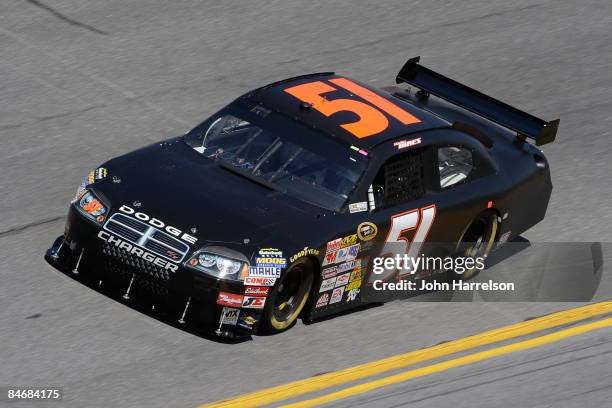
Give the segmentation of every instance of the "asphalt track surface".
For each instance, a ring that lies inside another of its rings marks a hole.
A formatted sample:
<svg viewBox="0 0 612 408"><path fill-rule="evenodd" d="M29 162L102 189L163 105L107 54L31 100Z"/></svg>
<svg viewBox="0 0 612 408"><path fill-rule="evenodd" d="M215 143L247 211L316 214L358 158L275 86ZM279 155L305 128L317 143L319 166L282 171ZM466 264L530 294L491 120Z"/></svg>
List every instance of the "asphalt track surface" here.
<svg viewBox="0 0 612 408"><path fill-rule="evenodd" d="M611 195L612 5L609 1L521 1L419 2L275 1L258 4L252 2L182 1L2 0L0 12L0 385L63 386L66 406L187 407L417 349L574 306L561 303L431 303L397 302L306 326L300 323L284 334L231 345L211 341L153 319L85 287L45 265L41 254L62 231L68 201L89 169L115 155L185 131L235 97L252 88L287 76L331 69L376 85L389 85L406 58L421 54L424 64L547 119L562 117L557 142L544 148L552 166L554 190L547 218L525 236L534 241L612 241L610 223ZM610 329L588 333L556 344L458 368L340 402L336 406L396 406L410 402L412 406L602 406L612 398ZM611 280L603 281L596 299L612 298Z"/></svg>

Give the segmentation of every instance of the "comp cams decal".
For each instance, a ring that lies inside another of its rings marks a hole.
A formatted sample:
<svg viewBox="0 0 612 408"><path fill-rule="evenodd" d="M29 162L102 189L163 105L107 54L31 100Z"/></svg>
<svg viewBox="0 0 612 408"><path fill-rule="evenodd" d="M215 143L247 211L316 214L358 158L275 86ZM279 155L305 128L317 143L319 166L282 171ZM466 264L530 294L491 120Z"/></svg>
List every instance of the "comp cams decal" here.
<svg viewBox="0 0 612 408"><path fill-rule="evenodd" d="M261 277L247 276L244 280L244 284L248 286L264 286L269 287L273 286L276 280L276 278L272 277Z"/></svg>

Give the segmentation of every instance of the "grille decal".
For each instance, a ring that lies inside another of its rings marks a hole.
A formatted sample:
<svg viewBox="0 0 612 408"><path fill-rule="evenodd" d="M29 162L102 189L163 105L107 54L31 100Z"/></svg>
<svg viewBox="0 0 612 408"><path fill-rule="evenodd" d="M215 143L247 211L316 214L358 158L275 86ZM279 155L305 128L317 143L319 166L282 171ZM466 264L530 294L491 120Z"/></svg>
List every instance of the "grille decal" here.
<svg viewBox="0 0 612 408"><path fill-rule="evenodd" d="M125 240L140 247L145 248L155 254L173 262L179 263L183 260L190 247L177 238L163 231L137 219L129 217L119 213L115 213L108 219L103 228L108 231Z"/></svg>

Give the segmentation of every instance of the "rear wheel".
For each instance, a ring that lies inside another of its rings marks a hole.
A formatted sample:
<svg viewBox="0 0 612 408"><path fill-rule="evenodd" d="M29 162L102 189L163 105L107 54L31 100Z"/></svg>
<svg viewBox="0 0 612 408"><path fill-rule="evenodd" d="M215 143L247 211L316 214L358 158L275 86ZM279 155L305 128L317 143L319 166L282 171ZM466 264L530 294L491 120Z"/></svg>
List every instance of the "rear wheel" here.
<svg viewBox="0 0 612 408"><path fill-rule="evenodd" d="M476 258L480 257L485 258L488 256L494 245L498 226L497 219L497 214L491 210L479 215L465 231L457 246L457 255L461 257L472 258ZM459 279L466 280L472 278L478 274L480 270L476 266L470 269L466 269L464 273L454 273L454 277Z"/></svg>
<svg viewBox="0 0 612 408"><path fill-rule="evenodd" d="M271 333L275 333L283 331L289 328L294 324L307 302L313 283L313 263L305 257L294 263L284 275L279 280L268 297L262 322L264 331Z"/></svg>

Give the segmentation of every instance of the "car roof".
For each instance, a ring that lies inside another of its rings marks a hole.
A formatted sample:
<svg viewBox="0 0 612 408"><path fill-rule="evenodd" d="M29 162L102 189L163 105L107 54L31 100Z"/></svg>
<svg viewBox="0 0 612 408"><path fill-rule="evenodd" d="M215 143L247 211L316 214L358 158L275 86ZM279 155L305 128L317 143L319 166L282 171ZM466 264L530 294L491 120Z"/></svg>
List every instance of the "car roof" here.
<svg viewBox="0 0 612 408"><path fill-rule="evenodd" d="M330 72L299 76L276 82L254 90L241 97L289 117L296 121L323 132L346 143L366 150L386 141L393 140L406 135L433 128L448 127L450 123L428 111L420 108L409 102L382 90ZM345 126L358 121L360 126ZM381 114L386 118L386 127Z"/></svg>

